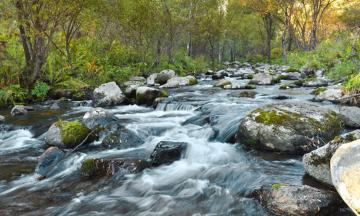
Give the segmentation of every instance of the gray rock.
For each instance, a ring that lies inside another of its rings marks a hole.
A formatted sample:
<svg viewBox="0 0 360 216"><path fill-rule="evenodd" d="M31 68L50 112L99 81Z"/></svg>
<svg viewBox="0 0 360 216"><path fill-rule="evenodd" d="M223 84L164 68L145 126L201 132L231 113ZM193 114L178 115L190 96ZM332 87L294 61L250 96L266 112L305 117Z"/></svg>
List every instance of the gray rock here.
<svg viewBox="0 0 360 216"><path fill-rule="evenodd" d="M1 115L0 116L0 123L6 122L5 121L5 117Z"/></svg>
<svg viewBox="0 0 360 216"><path fill-rule="evenodd" d="M136 98L136 94L137 88L138 88L142 85L131 85L127 87L126 88L124 93L126 97L130 99L134 99Z"/></svg>
<svg viewBox="0 0 360 216"><path fill-rule="evenodd" d="M137 134L123 126L119 125L113 125L111 129L112 132L108 133L103 140L101 144L101 146L107 149L114 149L112 148L122 149L138 147L140 145L144 143L144 142Z"/></svg>
<svg viewBox="0 0 360 216"><path fill-rule="evenodd" d="M303 156L303 161L305 172L314 178L323 183L330 185L332 185L330 170L330 160L333 155L338 148L343 145L347 143L360 138L360 129L352 132L339 136L325 145Z"/></svg>
<svg viewBox="0 0 360 216"><path fill-rule="evenodd" d="M39 179L43 179L51 175L52 173L55 169L57 164L64 158L65 154L66 153L56 147L50 147L39 157L37 166L35 172L39 175Z"/></svg>
<svg viewBox="0 0 360 216"><path fill-rule="evenodd" d="M316 79L314 80L310 80L303 83L303 86L306 87L324 87L328 86L328 81L323 79Z"/></svg>
<svg viewBox="0 0 360 216"><path fill-rule="evenodd" d="M343 96L343 92L341 88L341 86L332 86L334 87L329 87L329 88L323 91L318 93L314 98L314 101L328 101L336 103L339 103L341 99Z"/></svg>
<svg viewBox="0 0 360 216"><path fill-rule="evenodd" d="M153 73L155 74L151 74L147 79L147 85L152 86L156 85L155 84L155 81L158 75L158 73Z"/></svg>
<svg viewBox="0 0 360 216"><path fill-rule="evenodd" d="M16 105L12 108L11 113L12 116L22 115L26 115L28 112L29 111L35 110L34 109L34 108L30 106Z"/></svg>
<svg viewBox="0 0 360 216"><path fill-rule="evenodd" d="M258 73L254 75L252 81L251 79L250 84L261 85L271 85L279 82L278 76L276 76L264 73Z"/></svg>
<svg viewBox="0 0 360 216"><path fill-rule="evenodd" d="M230 80L222 79L220 80L218 80L214 85L214 87L219 87L224 88L224 86L228 85L232 85L231 81Z"/></svg>
<svg viewBox="0 0 360 216"><path fill-rule="evenodd" d="M195 77L191 76L187 76L185 77L174 77L168 80L165 85L160 86L160 88L176 88L184 86L195 85L197 83L197 79Z"/></svg>
<svg viewBox="0 0 360 216"><path fill-rule="evenodd" d="M282 79L289 80L297 80L301 79L301 74L298 72L283 72L282 74L281 72Z"/></svg>
<svg viewBox="0 0 360 216"><path fill-rule="evenodd" d="M98 107L99 108L94 108L88 112L87 111L83 117L82 122L87 128L92 129L93 129L98 126L105 126L115 121L116 119L116 117L112 114L105 110L105 109Z"/></svg>
<svg viewBox="0 0 360 216"><path fill-rule="evenodd" d="M140 105L146 105L151 106L155 100L157 98L161 96L161 94L160 90L154 88L148 87L144 87L144 86L142 87L138 87L136 91L136 103Z"/></svg>
<svg viewBox="0 0 360 216"><path fill-rule="evenodd" d="M175 71L171 70L164 70L160 72L155 79L155 83L157 83L161 85L165 84L168 80L176 76L176 75Z"/></svg>
<svg viewBox="0 0 360 216"><path fill-rule="evenodd" d="M345 202L353 211L356 215L360 214L360 157L360 139L343 145L337 149L335 153L332 157L330 162L330 166L331 178L334 186L341 197Z"/></svg>
<svg viewBox="0 0 360 216"><path fill-rule="evenodd" d="M212 75L212 78L213 80L222 79L226 76L228 76L228 75L225 70L221 70L216 72Z"/></svg>
<svg viewBox="0 0 360 216"><path fill-rule="evenodd" d="M160 141L156 146L153 152L150 157L151 162L153 167L154 166L159 166L165 164L169 164L177 160L181 159L181 157L183 157L187 147L187 143L181 142L180 142Z"/></svg>
<svg viewBox="0 0 360 216"><path fill-rule="evenodd" d="M332 111L316 105L305 103L286 102L282 103L271 104L257 109L253 111L242 120L237 135L237 141L251 148L291 153L294 154L303 154L311 151L323 145L321 141L329 141L339 134L342 129L342 123L336 113Z"/></svg>
<svg viewBox="0 0 360 216"><path fill-rule="evenodd" d="M48 145L53 146L55 146L61 148L71 148L75 147L79 144L84 141L90 141L90 137L88 137L90 130L85 126L79 122L77 121L72 122L66 121L59 121L53 124L52 124L46 133L45 137L45 141Z"/></svg>
<svg viewBox="0 0 360 216"><path fill-rule="evenodd" d="M254 195L265 208L272 213L276 215L303 216L324 216L331 215L340 205L340 200L335 192L322 190L305 185L285 185L275 184L270 187L264 187L254 192Z"/></svg>
<svg viewBox="0 0 360 216"><path fill-rule="evenodd" d="M353 128L360 128L360 109L359 107L351 106L340 106L340 108L335 110L343 121L346 127Z"/></svg>
<svg viewBox="0 0 360 216"><path fill-rule="evenodd" d="M119 105L123 103L126 97L125 96L122 92L118 85L114 82L111 82L103 84L102 85L95 89L93 93L93 97L94 105L97 106L108 106Z"/></svg>

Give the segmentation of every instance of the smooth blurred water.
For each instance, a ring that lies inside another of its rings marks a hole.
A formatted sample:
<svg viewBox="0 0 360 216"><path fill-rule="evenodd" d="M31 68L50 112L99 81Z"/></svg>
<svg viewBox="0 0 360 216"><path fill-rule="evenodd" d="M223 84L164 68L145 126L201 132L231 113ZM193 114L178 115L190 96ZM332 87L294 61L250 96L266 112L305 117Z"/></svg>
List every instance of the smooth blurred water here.
<svg viewBox="0 0 360 216"><path fill-rule="evenodd" d="M299 157L286 157L273 153L262 153L243 149L241 145L229 143L235 134L241 119L251 110L275 101L270 97L277 95L290 95L292 100L304 101L311 98L310 89L278 90L279 86L260 86L255 91L259 94L254 98L242 98L232 96L237 90L224 90L212 87L213 81L204 80L198 85L170 91L170 97L160 103L155 109L132 105L115 107L107 110L117 116L118 122L137 134L145 141L143 145L126 149L112 149L102 150L98 148L79 150L61 162L52 176L39 182L33 172L36 165L36 159L45 149L41 136L51 124L58 119L79 119L86 111L90 110L90 106L79 106L49 114L47 110L39 111L29 116L18 119L7 116L8 121L14 128L0 132L0 172L12 168L10 174L0 176L0 215L145 215L266 215L264 209L253 199L249 197L250 193L261 186L276 183L303 184L304 170ZM140 156L147 159L159 141L181 141L189 144L184 158L169 165L144 170L142 173L123 176L118 175L108 178L90 180L80 177L79 169L83 160L92 157L123 157ZM90 146L97 146L101 141L97 141ZM23 170L24 165L28 170Z"/></svg>

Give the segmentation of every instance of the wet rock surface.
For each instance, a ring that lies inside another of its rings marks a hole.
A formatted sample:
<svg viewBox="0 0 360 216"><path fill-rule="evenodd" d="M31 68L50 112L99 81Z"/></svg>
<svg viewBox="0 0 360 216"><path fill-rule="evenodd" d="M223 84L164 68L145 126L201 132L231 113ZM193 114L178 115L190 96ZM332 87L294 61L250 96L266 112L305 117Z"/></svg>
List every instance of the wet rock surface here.
<svg viewBox="0 0 360 216"><path fill-rule="evenodd" d="M93 91L93 99L95 107L96 106L111 106L118 105L122 104L125 100L125 96L122 92L118 85L114 82L110 82L101 85Z"/></svg>
<svg viewBox="0 0 360 216"><path fill-rule="evenodd" d="M275 184L270 187L264 187L256 191L254 195L264 207L268 209L268 211L276 215L282 215L301 216L305 215L312 216L323 216L330 215L335 212L341 203L339 198L337 194L333 192L329 191L320 190L306 185L287 185Z"/></svg>

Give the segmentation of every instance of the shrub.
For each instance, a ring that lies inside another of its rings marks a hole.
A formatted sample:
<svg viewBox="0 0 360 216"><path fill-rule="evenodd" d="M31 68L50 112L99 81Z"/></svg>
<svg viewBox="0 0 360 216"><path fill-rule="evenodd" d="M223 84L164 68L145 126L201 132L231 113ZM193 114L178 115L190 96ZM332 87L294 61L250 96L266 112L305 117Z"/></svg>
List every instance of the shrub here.
<svg viewBox="0 0 360 216"><path fill-rule="evenodd" d="M45 99L47 95L49 90L49 86L45 83L40 81L37 81L34 87L31 92L32 96L33 96L37 99L43 100Z"/></svg>
<svg viewBox="0 0 360 216"><path fill-rule="evenodd" d="M12 104L23 103L25 100L27 96L27 91L19 86L20 85L11 85L9 86L4 88L0 90L0 106L4 106Z"/></svg>
<svg viewBox="0 0 360 216"><path fill-rule="evenodd" d="M344 83L343 87L345 91L353 93L357 93L360 92L360 72L350 78L349 80Z"/></svg>

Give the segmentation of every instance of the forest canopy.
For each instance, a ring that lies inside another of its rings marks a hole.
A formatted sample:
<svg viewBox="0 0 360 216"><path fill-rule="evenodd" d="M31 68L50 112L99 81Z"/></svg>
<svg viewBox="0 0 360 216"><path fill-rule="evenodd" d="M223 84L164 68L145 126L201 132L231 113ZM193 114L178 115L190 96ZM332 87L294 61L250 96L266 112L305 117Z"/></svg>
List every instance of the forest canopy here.
<svg viewBox="0 0 360 216"><path fill-rule="evenodd" d="M135 0L2 0L0 4L0 88L0 100L2 104L20 102L30 95L45 99L47 90L57 88L79 88L89 85L97 85L108 81L125 82L130 76L141 75L145 76L163 69L173 69L179 74L195 74L205 72L209 69L215 70L221 67L224 61L242 61L287 64L296 69L306 66L325 69L328 75L335 79L356 77L359 72L359 55L360 3L355 0ZM356 82L348 88L358 92Z"/></svg>

